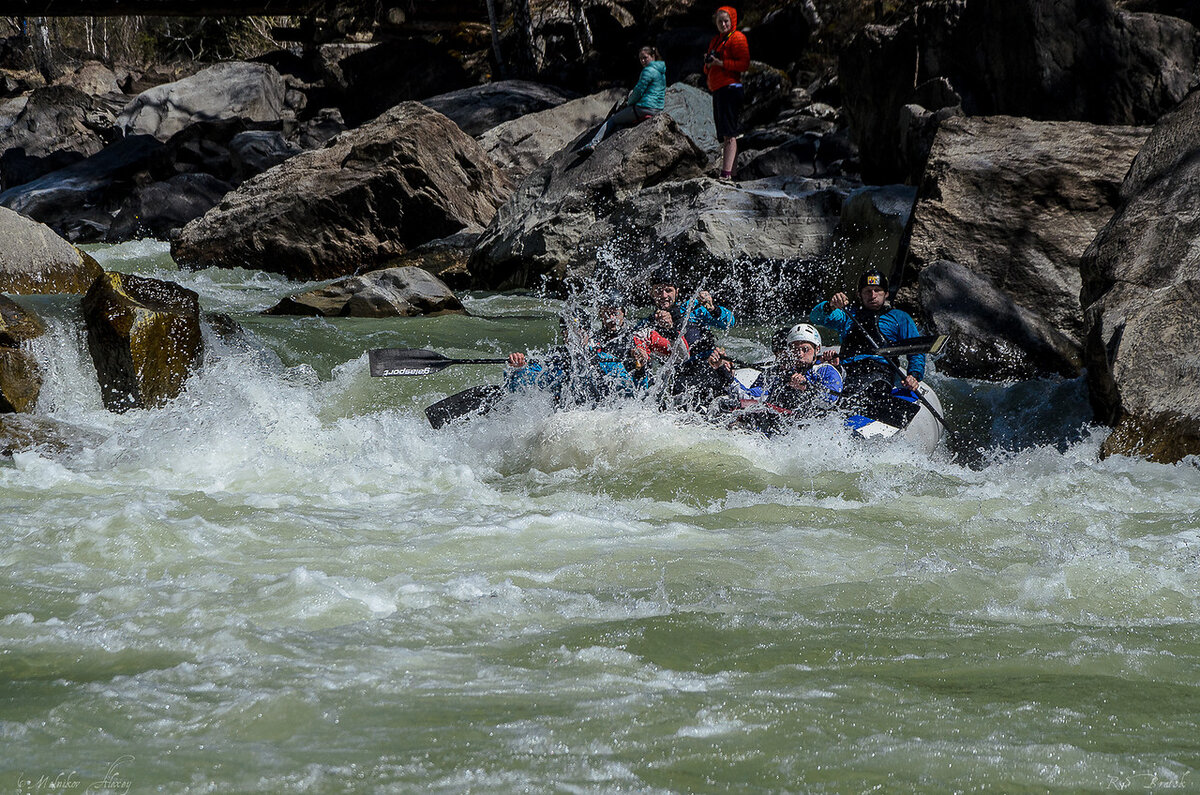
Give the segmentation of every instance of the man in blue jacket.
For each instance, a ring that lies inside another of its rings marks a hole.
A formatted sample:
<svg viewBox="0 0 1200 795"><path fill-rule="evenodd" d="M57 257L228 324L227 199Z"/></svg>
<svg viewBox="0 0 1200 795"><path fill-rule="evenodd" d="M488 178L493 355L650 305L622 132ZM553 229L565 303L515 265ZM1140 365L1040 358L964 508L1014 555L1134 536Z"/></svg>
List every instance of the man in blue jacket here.
<svg viewBox="0 0 1200 795"><path fill-rule="evenodd" d="M650 275L650 296L656 312L641 322L639 327L655 323L655 316L660 312L668 313L677 336L684 327L684 319L687 314L687 327L730 329L736 324L733 312L726 307L715 304L713 296L706 290L699 291L690 312L687 307L688 301L681 301L676 276L670 267L664 266L656 269Z"/></svg>
<svg viewBox="0 0 1200 795"><path fill-rule="evenodd" d="M828 300L817 304L810 313L811 322L837 331L841 337L841 362L846 371L845 393L852 404L857 396L867 395L885 387L889 391L894 382L892 369L885 359L871 353L875 349L921 335L913 318L890 304L887 278L879 270L869 270L861 276L858 283L859 304L852 306L846 293L838 292ZM897 385L915 391L924 376L926 358L924 354L913 354L908 357L907 373Z"/></svg>

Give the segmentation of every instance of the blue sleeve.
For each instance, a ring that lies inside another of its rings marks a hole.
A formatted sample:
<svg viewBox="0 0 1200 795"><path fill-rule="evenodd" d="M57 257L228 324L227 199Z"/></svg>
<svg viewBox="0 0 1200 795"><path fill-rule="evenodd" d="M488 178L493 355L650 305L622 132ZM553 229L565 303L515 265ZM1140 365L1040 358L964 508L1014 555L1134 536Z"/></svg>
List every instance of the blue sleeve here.
<svg viewBox="0 0 1200 795"><path fill-rule="evenodd" d="M830 309L828 301L822 301L811 309L809 318L811 323L835 330L843 338L848 334L852 327L850 316L845 311L838 309Z"/></svg>
<svg viewBox="0 0 1200 795"><path fill-rule="evenodd" d="M543 369L541 365L536 363L530 363L523 367L507 372L505 376L506 386L511 393L536 386Z"/></svg>
<svg viewBox="0 0 1200 795"><path fill-rule="evenodd" d="M626 101L627 105L632 106L638 104L638 101L643 98L653 83L654 79L653 69L648 65L642 69L638 81L630 93Z"/></svg>
<svg viewBox="0 0 1200 795"><path fill-rule="evenodd" d="M710 328L731 329L735 323L735 318L733 312L724 306L714 305L715 315L697 304L693 309L688 323Z"/></svg>
<svg viewBox="0 0 1200 795"><path fill-rule="evenodd" d="M908 313L894 309L893 313L896 323L896 338L891 342L896 342L914 337L920 336L920 332L913 319ZM926 362L926 354L912 354L907 357L908 363L907 373L912 375L919 380L923 380Z"/></svg>
<svg viewBox="0 0 1200 795"><path fill-rule="evenodd" d="M840 397L843 386L843 380L838 370L827 363L819 363L810 370L811 378L825 388L826 392L820 397L828 403L836 403Z"/></svg>

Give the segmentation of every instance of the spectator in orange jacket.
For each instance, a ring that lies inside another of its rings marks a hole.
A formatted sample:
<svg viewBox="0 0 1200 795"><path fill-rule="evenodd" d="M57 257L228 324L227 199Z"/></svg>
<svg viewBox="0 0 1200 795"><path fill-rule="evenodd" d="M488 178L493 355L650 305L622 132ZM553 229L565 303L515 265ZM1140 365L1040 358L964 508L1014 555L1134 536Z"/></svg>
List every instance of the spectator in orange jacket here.
<svg viewBox="0 0 1200 795"><path fill-rule="evenodd" d="M750 60L748 44L745 35L736 29L737 13L733 7L723 6L716 11L714 20L718 33L710 42L704 65L708 88L712 94L714 118L718 138L721 142L723 156L721 178L726 179L731 178L737 151L737 138L740 133L740 116L743 104L744 94L741 75L749 68Z"/></svg>

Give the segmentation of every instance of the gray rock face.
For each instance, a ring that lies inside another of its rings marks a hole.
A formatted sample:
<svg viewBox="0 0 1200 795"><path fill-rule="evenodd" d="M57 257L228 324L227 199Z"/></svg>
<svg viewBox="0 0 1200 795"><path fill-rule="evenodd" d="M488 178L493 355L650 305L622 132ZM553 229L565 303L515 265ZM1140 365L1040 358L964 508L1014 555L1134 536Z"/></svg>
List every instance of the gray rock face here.
<svg viewBox="0 0 1200 795"><path fill-rule="evenodd" d="M187 225L172 245L172 254L183 267L250 267L304 279L334 278L382 264L411 248L469 227L485 227L509 193L509 183L478 145L444 116L419 103L402 103L366 125L338 136L321 149L302 153L243 184L203 217Z"/></svg>
<svg viewBox="0 0 1200 795"><path fill-rule="evenodd" d="M1103 447L1104 454L1129 454L1169 463L1200 452L1200 356L1196 342L1200 337L1200 212L1196 187L1200 182L1200 92L1194 92L1155 127L1121 187L1122 206L1085 252L1081 264L1087 327L1086 356L1090 394L1098 419L1115 427Z"/></svg>
<svg viewBox="0 0 1200 795"><path fill-rule="evenodd" d="M114 113L100 101L71 86L62 85L37 89L20 103L9 106L15 113L0 119L0 152L4 153L3 160L3 187L10 187L35 179L41 175L83 159L101 150L106 144L104 134L114 121Z"/></svg>
<svg viewBox="0 0 1200 795"><path fill-rule="evenodd" d="M138 95L122 110L115 123L124 135L147 134L164 141L193 122L204 120L239 118L257 122L277 121L285 115L286 82L273 67L262 63L229 62L215 65L182 80L157 86Z"/></svg>
<svg viewBox="0 0 1200 795"><path fill-rule="evenodd" d="M661 114L601 143L590 157L562 150L527 177L498 212L480 240L469 266L479 285L496 288L528 286L537 283L544 274L561 278L574 266L592 260L605 233L588 236L592 227L612 213L617 203L652 186L703 175L708 158L668 115ZM590 248L582 248L586 239L591 242ZM656 210L649 220L659 218ZM609 233L612 226L603 224Z"/></svg>
<svg viewBox="0 0 1200 795"><path fill-rule="evenodd" d="M683 132L702 150L708 154L711 164L715 164L720 155L721 146L717 138L712 109L712 97L707 91L682 83L674 83L667 88L664 104L664 112L671 116Z"/></svg>
<svg viewBox="0 0 1200 795"><path fill-rule="evenodd" d="M202 215L219 202L232 187L207 173L183 174L137 189L127 198L108 231L107 240L114 242L142 238L168 240L175 236L183 226Z"/></svg>
<svg viewBox="0 0 1200 795"><path fill-rule="evenodd" d="M469 135L477 136L502 123L559 105L576 97L570 94L542 84L518 80L506 80L457 90L421 100L423 104L446 116Z"/></svg>
<svg viewBox="0 0 1200 795"><path fill-rule="evenodd" d="M595 276L601 284L628 290L659 264L671 263L686 284L704 284L738 309L790 312L813 295L797 296L817 281L830 282L824 262L849 186L832 181L780 177L731 184L703 176L709 159L668 115L662 115L604 141L589 158L562 151L524 181L479 240L469 267L479 286L512 287Z"/></svg>
<svg viewBox="0 0 1200 795"><path fill-rule="evenodd" d="M0 206L0 292L16 294L83 293L103 271L95 260L68 243L46 226Z"/></svg>
<svg viewBox="0 0 1200 795"><path fill-rule="evenodd" d="M112 224L114 212L129 191L138 174L149 169L154 158L165 149L163 144L150 136L140 135L122 139L86 159L0 193L0 204L48 225L70 240L102 241Z"/></svg>
<svg viewBox="0 0 1200 795"><path fill-rule="evenodd" d="M1078 342L1060 332L1036 314L1015 304L1012 299L985 279L956 263L942 260L921 271L919 283L920 303L929 322L937 333L952 335L938 363L939 371L982 380L1010 380L1032 378L1051 373L1074 377L1080 370L1081 361Z"/></svg>
<svg viewBox="0 0 1200 795"><path fill-rule="evenodd" d="M865 186L852 191L841 208L833 249L845 263L841 277L833 286L839 290L852 289L861 273L871 269L878 269L893 279L911 221L916 195L916 188L904 185Z"/></svg>
<svg viewBox="0 0 1200 795"><path fill-rule="evenodd" d="M280 131L248 130L234 135L229 144L229 151L234 181L238 184L279 164L302 151L301 147L286 140Z"/></svg>
<svg viewBox="0 0 1200 795"><path fill-rule="evenodd" d="M323 288L287 297L264 313L274 315L306 315L368 317L403 317L464 312L462 305L446 284L422 268L403 266L378 270L335 282Z"/></svg>
<svg viewBox="0 0 1200 795"><path fill-rule="evenodd" d="M500 124L482 133L478 138L480 144L492 159L515 184L586 131L596 128L604 120L614 104L624 98L627 92L619 89L612 89L568 102Z"/></svg>
<svg viewBox="0 0 1200 795"><path fill-rule="evenodd" d="M410 266L420 268L433 274L453 289L466 289L473 283L467 266L475 246L483 231L479 228L469 228L449 236L428 242L414 248L392 261L389 267Z"/></svg>
<svg viewBox="0 0 1200 795"><path fill-rule="evenodd" d="M54 81L56 85L69 85L88 95L95 96L121 92L121 82L129 76L127 71L119 75L99 61L87 61Z"/></svg>
<svg viewBox="0 0 1200 795"><path fill-rule="evenodd" d="M1074 122L1041 122L1007 117L954 118L944 122L934 142L914 213L908 264L918 270L941 259L956 262L986 280L1012 300L1081 346L1084 322L1079 302L1079 257L1112 214L1119 184L1148 132L1146 128L1106 127Z"/></svg>
<svg viewBox="0 0 1200 795"><path fill-rule="evenodd" d="M911 127L911 119L901 119L904 106L917 103L933 114L941 109L920 100L918 87L939 76L948 80L968 115L1012 115L1044 120L1075 120L1108 125L1149 124L1182 100L1195 78L1200 49L1196 28L1181 18L1116 10L1113 0L1075 0L1071 2L1043 2L1039 0L938 0L921 5L913 16L893 27L867 26L842 53L839 69L846 99L846 116L862 151L864 176L874 181L899 181L907 175L906 155L899 139Z"/></svg>

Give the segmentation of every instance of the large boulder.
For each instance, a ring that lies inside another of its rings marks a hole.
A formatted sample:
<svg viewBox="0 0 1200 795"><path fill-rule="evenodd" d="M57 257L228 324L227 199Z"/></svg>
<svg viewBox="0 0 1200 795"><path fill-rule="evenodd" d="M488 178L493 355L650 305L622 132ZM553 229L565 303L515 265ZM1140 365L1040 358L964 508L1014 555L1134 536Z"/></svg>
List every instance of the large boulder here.
<svg viewBox="0 0 1200 795"><path fill-rule="evenodd" d="M721 146L717 138L713 116L711 95L705 90L683 83L673 83L667 87L664 104L664 112L671 116L685 134L702 150L707 153L713 166L719 162Z"/></svg>
<svg viewBox="0 0 1200 795"><path fill-rule="evenodd" d="M95 365L104 403L110 411L123 412L129 409L160 406L182 393L186 381L201 360L203 351L198 294L171 282L106 271L92 285L83 299L88 347Z"/></svg>
<svg viewBox="0 0 1200 795"><path fill-rule="evenodd" d="M188 224L172 244L172 256L184 267L249 267L308 280L334 278L381 265L410 248L473 226L485 227L509 193L509 183L476 142L444 116L419 103L402 103L368 124L339 136L321 149L304 152L243 184L204 216Z"/></svg>
<svg viewBox="0 0 1200 795"><path fill-rule="evenodd" d="M390 262L388 267L398 267L409 266L420 268L433 274L452 289L463 289L471 287L472 281L468 266L472 253L483 231L481 228L468 228L449 236L424 243L406 252Z"/></svg>
<svg viewBox="0 0 1200 795"><path fill-rule="evenodd" d="M1104 454L1129 454L1169 463L1200 452L1200 361L1196 340L1200 338L1200 203L1196 187L1200 182L1200 94L1197 90L1155 127L1121 185L1121 208L1097 236L1082 258L1083 289L1081 295L1087 318L1086 360L1090 395L1097 418L1115 428L1102 447Z"/></svg>
<svg viewBox="0 0 1200 795"><path fill-rule="evenodd" d="M479 143L492 159L515 184L586 131L594 129L602 123L614 105L628 94L623 89L610 89L499 124L478 136Z"/></svg>
<svg viewBox="0 0 1200 795"><path fill-rule="evenodd" d="M14 115L0 117L0 188L7 188L34 180L42 175L74 163L100 151L106 144L106 134L111 131L114 113L101 102L70 85L57 85L37 89L21 102L9 105Z"/></svg>
<svg viewBox="0 0 1200 795"><path fill-rule="evenodd" d="M910 166L899 139L908 127L902 109L918 102L917 88L938 77L947 79L968 115L1012 115L1044 120L1076 120L1108 125L1147 125L1181 101L1195 77L1200 44L1194 26L1176 17L1119 11L1111 0L1079 0L1047 3L1040 0L939 0L919 5L915 14L895 26L866 26L842 52L839 67L848 121L862 151L864 176L877 182L905 179ZM941 109L925 103L924 110L933 113Z"/></svg>
<svg viewBox="0 0 1200 795"><path fill-rule="evenodd" d="M563 277L572 266L595 257L598 240L587 250L580 246L597 221L612 213L615 203L655 185L683 180L703 175L709 159L667 114L661 114L601 143L589 158L571 151L561 151L527 177L500 209L480 240L469 266L479 285L492 288L533 286L544 275Z"/></svg>
<svg viewBox="0 0 1200 795"><path fill-rule="evenodd" d="M136 183L139 176L147 172L166 145L150 136L140 135L122 139L86 159L27 183L9 189L0 194L0 204L45 224L71 241L90 242L103 240L112 224L114 214Z"/></svg>
<svg viewBox="0 0 1200 795"><path fill-rule="evenodd" d="M750 180L776 176L807 177L825 177L842 176L846 171L846 163L854 157L854 151L848 140L839 135L810 132L786 140L779 144L756 154L746 153L749 162L737 169L737 180Z"/></svg>
<svg viewBox="0 0 1200 795"><path fill-rule="evenodd" d="M919 300L925 316L938 332L950 336L938 363L938 369L959 376L992 381L1026 379L1052 373L1075 377L1082 365L1078 340L1062 333L1036 314L1020 306L988 280L957 263L941 260L922 269L919 280Z"/></svg>
<svg viewBox="0 0 1200 795"><path fill-rule="evenodd" d="M1101 126L1075 122L1042 122L1006 117L948 119L935 139L914 212L907 265L918 270L941 259L956 262L983 278L1009 298L1081 346L1083 338L1079 260L1087 246L1113 214L1115 197L1126 171L1149 132L1146 128Z"/></svg>
<svg viewBox="0 0 1200 795"><path fill-rule="evenodd" d="M120 74L99 61L88 60L67 71L55 80L53 84L71 86L90 96L99 96L122 93L122 84L132 79L130 74L124 70Z"/></svg>
<svg viewBox="0 0 1200 795"><path fill-rule="evenodd" d="M4 295L0 295L0 413L27 412L35 406L42 383L40 369L30 352L22 348L22 344L39 336L45 332L44 324L34 314Z"/></svg>
<svg viewBox="0 0 1200 795"><path fill-rule="evenodd" d="M469 135L477 136L502 123L556 106L575 98L573 94L542 84L520 80L504 80L452 91L422 100L423 104L446 116Z"/></svg>
<svg viewBox="0 0 1200 795"><path fill-rule="evenodd" d="M1039 0L967 0L957 24L947 38L936 43L942 65L957 72L955 89L962 95L968 113L1020 115L1049 120L1079 120L1102 124L1130 125L1151 123L1182 100L1196 76L1198 34L1192 25L1177 17L1118 11L1113 0L1077 0L1050 4Z"/></svg>
<svg viewBox="0 0 1200 795"><path fill-rule="evenodd" d="M892 276L904 252L904 247L910 227L916 195L916 188L904 185L865 186L852 191L841 208L833 249L843 264L843 270L835 286L840 290L853 288L860 274L868 270L875 269Z"/></svg>
<svg viewBox="0 0 1200 795"><path fill-rule="evenodd" d="M69 293L83 293L103 270L94 259L65 241L46 226L4 207L0 207L0 292L16 294Z"/></svg>
<svg viewBox="0 0 1200 795"><path fill-rule="evenodd" d="M594 272L601 283L624 287L640 282L658 264L672 264L684 284L701 285L720 297L721 303L759 319L797 316L840 281L841 262L828 256L839 222L839 214L854 184L840 181L777 177L733 183L703 177L677 182L665 182L626 196L588 228L580 240L578 253L569 266L570 272L586 277Z"/></svg>
<svg viewBox="0 0 1200 795"><path fill-rule="evenodd" d="M136 187L122 205L106 234L107 242L116 242L145 238L171 240L188 223L201 216L217 204L232 189L231 185L205 173L185 173L141 187Z"/></svg>
<svg viewBox="0 0 1200 795"><path fill-rule="evenodd" d="M264 63L228 62L214 65L189 77L146 90L130 101L115 122L124 135L146 134L165 141L195 121L235 118L258 122L277 121L285 116L286 84L281 75L272 67Z"/></svg>
<svg viewBox="0 0 1200 795"><path fill-rule="evenodd" d="M271 315L313 315L343 317L406 317L464 312L462 304L446 284L425 270L411 265L378 270L334 282L322 288L286 297L264 313Z"/></svg>

